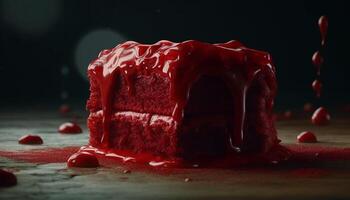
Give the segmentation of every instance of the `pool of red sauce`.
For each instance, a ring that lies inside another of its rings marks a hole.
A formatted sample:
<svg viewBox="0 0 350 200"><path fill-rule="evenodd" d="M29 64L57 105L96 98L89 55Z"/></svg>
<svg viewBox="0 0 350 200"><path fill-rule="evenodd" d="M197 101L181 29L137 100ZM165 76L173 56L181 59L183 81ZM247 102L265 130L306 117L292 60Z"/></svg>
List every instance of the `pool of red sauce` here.
<svg viewBox="0 0 350 200"><path fill-rule="evenodd" d="M105 167L122 166L126 166L132 169L157 171L161 168L169 171L186 168L255 168L261 169L273 166L273 167L280 166L281 168L289 169L293 168L292 172L299 173L303 176L311 170L309 175L323 173L322 163L338 161L350 161L350 148L329 147L317 145L307 146L309 145L292 144L286 145L280 149L275 150L275 153L269 153L269 156L259 155L229 155L223 158L217 159L203 159L195 161L167 160L144 153L142 154L135 154L124 151L99 151L95 149L87 147L75 147L75 146L60 148L53 148L19 151L0 151L0 156L16 160L39 164L54 163L65 163L72 154L81 151L92 152L98 159L101 166ZM286 149L290 151L290 157L286 160L282 160L279 152L284 151ZM312 165L313 168L304 168L305 165Z"/></svg>

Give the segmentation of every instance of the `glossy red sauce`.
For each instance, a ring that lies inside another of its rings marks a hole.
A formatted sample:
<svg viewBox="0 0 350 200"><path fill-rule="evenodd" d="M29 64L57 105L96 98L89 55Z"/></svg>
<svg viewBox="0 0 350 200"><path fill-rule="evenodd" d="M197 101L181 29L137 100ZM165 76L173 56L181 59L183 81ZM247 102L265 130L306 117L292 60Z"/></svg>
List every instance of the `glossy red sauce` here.
<svg viewBox="0 0 350 200"><path fill-rule="evenodd" d="M320 75L320 71L321 67L323 64L324 60L322 56L319 51L317 51L313 54L312 59L313 65L314 65L317 71L317 74Z"/></svg>
<svg viewBox="0 0 350 200"><path fill-rule="evenodd" d="M102 166L106 166L125 165L129 166L128 168L140 167L144 166L146 170L149 169L154 169L158 172L159 167L173 169L179 167L197 168L216 167L223 168L238 167L261 166L268 166L265 164L282 163L297 165L302 165L306 163L312 163L316 161L320 162L341 161L350 161L350 148L329 147L318 145L294 145L292 144L273 151L275 155L270 154L268 157L261 155L247 155L234 157L237 159L236 163L232 163L232 157L219 159L214 162L212 161L202 162L204 163L196 162L189 163L186 166L182 165L158 165L150 165L149 162L153 160L160 162L161 158L148 155L142 159L137 159L143 162L135 162L133 154L129 152L125 152L113 155L114 154L104 155L102 151L94 153L92 148L90 150L98 159L99 164ZM36 150L16 151L0 151L0 156L1 156L16 160L42 164L49 163L65 163L69 157L76 152L83 150L78 147L66 147L64 148L52 148ZM289 158L284 161L274 159L280 152L285 150L289 151ZM227 162L231 162L231 166L227 166Z"/></svg>
<svg viewBox="0 0 350 200"><path fill-rule="evenodd" d="M82 133L82 128L77 124L73 122L66 122L62 124L61 124L58 129L58 132L66 134L69 134Z"/></svg>
<svg viewBox="0 0 350 200"><path fill-rule="evenodd" d="M87 152L78 152L70 156L67 162L67 166L70 167L89 168L95 168L99 166L99 163L95 155L91 153Z"/></svg>
<svg viewBox="0 0 350 200"><path fill-rule="evenodd" d="M318 125L326 125L330 123L330 119L331 119L330 115L326 108L322 107L319 107L313 114L311 120L313 124Z"/></svg>
<svg viewBox="0 0 350 200"><path fill-rule="evenodd" d="M8 187L13 186L17 184L17 180L16 176L12 173L11 172L0 169L0 187Z"/></svg>
<svg viewBox="0 0 350 200"><path fill-rule="evenodd" d="M27 144L34 145L43 144L43 141L41 137L37 135L29 135L31 134L23 136L20 139L19 137L18 143L21 144Z"/></svg>
<svg viewBox="0 0 350 200"><path fill-rule="evenodd" d="M325 16L321 16L318 21L318 23L321 35L321 45L325 45L326 37L327 37L328 27L328 18Z"/></svg>
<svg viewBox="0 0 350 200"><path fill-rule="evenodd" d="M321 81L320 81L316 79L316 80L313 81L312 86L313 89L316 95L316 97L320 98L321 96L322 85Z"/></svg>
<svg viewBox="0 0 350 200"><path fill-rule="evenodd" d="M245 47L237 41L232 41L221 44L210 44L191 40L180 43L175 43L163 40L151 45L145 45L130 41L119 45L115 48L102 51L99 55L97 59L90 63L88 68L89 76L96 78L100 86L103 115L103 134L101 143L104 148L110 148L110 138L111 118L114 112L112 108L113 102L112 94L114 90L117 86L115 81L117 76L123 76L128 85L129 93L133 94L133 77L136 73L157 74L162 76L170 80L170 86L171 100L175 102L175 106L171 117L178 123L181 123L184 113L184 109L187 102L190 89L192 85L201 75L208 74L214 74L222 77L229 87L234 98L234 106L233 121L234 127L232 133L229 134L228 142L231 146L233 150L239 150L243 144L244 133L245 105L246 92L251 82L256 78L258 74L263 73L272 92L276 90L275 70L270 57L268 53L254 50ZM273 99L267 99L268 111L273 105Z"/></svg>
<svg viewBox="0 0 350 200"><path fill-rule="evenodd" d="M301 133L297 136L297 141L300 143L313 143L317 142L317 140L316 136L313 132L307 131L305 131Z"/></svg>

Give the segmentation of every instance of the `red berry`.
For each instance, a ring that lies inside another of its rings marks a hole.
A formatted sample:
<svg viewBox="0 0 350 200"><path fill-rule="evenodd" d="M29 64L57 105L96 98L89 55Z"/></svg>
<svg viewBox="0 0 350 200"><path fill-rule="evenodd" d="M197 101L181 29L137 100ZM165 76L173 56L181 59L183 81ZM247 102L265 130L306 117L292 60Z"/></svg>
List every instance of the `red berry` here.
<svg viewBox="0 0 350 200"><path fill-rule="evenodd" d="M70 167L88 168L95 168L99 166L99 163L97 158L92 153L86 152L79 152L70 156L70 157L67 162L67 166Z"/></svg>
<svg viewBox="0 0 350 200"><path fill-rule="evenodd" d="M13 173L0 169L0 187L8 187L13 186L17 184L17 179L16 177Z"/></svg>
<svg viewBox="0 0 350 200"><path fill-rule="evenodd" d="M63 133L82 133L82 129L81 128L78 124L70 122L66 122L66 123L61 124L58 129L58 132Z"/></svg>
<svg viewBox="0 0 350 200"><path fill-rule="evenodd" d="M313 124L318 125L325 125L329 124L330 120L330 115L327 110L323 107L321 107L317 109L313 114L311 120Z"/></svg>
<svg viewBox="0 0 350 200"><path fill-rule="evenodd" d="M301 143L313 143L317 142L317 138L316 138L315 134L309 131L305 131L301 133L297 136L297 141Z"/></svg>
<svg viewBox="0 0 350 200"><path fill-rule="evenodd" d="M29 135L21 136L23 137L19 138L18 143L23 144L28 144L32 145L37 144L43 144L43 141L41 137L37 135L33 135L27 134Z"/></svg>

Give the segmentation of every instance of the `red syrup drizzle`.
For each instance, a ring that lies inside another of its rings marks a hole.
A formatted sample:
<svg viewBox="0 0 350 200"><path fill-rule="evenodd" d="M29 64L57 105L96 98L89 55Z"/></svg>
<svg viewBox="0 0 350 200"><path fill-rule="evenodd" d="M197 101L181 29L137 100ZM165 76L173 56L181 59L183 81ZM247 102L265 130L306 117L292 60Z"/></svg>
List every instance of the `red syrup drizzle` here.
<svg viewBox="0 0 350 200"><path fill-rule="evenodd" d="M67 162L67 166L71 168L71 167L88 168L94 168L99 167L99 163L97 158L96 158L94 154L87 152L78 152L70 156Z"/></svg>
<svg viewBox="0 0 350 200"><path fill-rule="evenodd" d="M350 148L331 147L327 146L315 145L310 146L308 145L302 145L290 144L278 149L271 151L272 154L278 154L287 149L290 154L290 158L285 162L292 164L302 165L305 163L311 163L317 161L321 162L340 161L350 161ZM34 150L16 151L0 151L0 156L15 160L41 164L56 163L64 163L74 152L81 151L78 147L65 147L63 148L51 148ZM260 161L263 160L266 162L259 162L256 155L249 156L238 156L234 157L227 157L226 160L224 158L215 162L202 163L196 162L195 164L189 165L189 168L204 168L209 167L230 168L233 166L228 166L226 162L235 162L232 158L238 158L236 161L235 166L239 167L260 166L266 166L265 164L274 160L274 156L270 154L270 158L259 157ZM122 163L123 157L135 155L130 152L124 153L124 156L114 159L115 156L112 157L101 154L100 150L94 148L89 150L98 158L98 160L101 166L110 166L112 167L118 164ZM137 162L125 162L125 165L129 163L128 168L129 169L151 170L155 172L162 172L156 167L144 167L143 163ZM97 153L93 153L93 151L100 151ZM173 172L171 167L169 172ZM87 146L82 148L88 148ZM136 165L141 164L143 165Z"/></svg>
<svg viewBox="0 0 350 200"><path fill-rule="evenodd" d="M0 169L0 187L8 187L13 186L17 184L17 179L16 177L13 173Z"/></svg>
<svg viewBox="0 0 350 200"><path fill-rule="evenodd" d="M311 120L313 124L318 125L326 125L330 123L330 119L331 119L329 112L323 107L321 107L317 109L313 114Z"/></svg>
<svg viewBox="0 0 350 200"><path fill-rule="evenodd" d="M263 73L272 92L276 91L275 69L268 53L254 50L245 47L237 41L232 41L222 44L209 44L191 40L180 43L175 43L168 41L160 41L152 45L144 45L131 41L121 44L114 48L107 50L103 50L99 55L97 59L90 63L88 69L89 77L95 77L100 87L103 116L103 135L101 141L102 147L106 149L111 148L110 139L111 118L114 111L112 107L113 103L113 90L117 87L115 81L118 76L123 76L128 85L130 96L133 92L133 79L136 73L153 74L157 74L166 78L170 81L170 85L171 99L175 104L172 114L172 118L176 121L177 125L181 124L190 89L193 83L201 76L207 74L214 74L223 78L229 87L234 98L235 111L233 117L234 130L230 134L228 143L233 151L240 151L244 140L244 133L243 133L245 114L245 105L246 93L251 83L259 74ZM273 105L273 97L266 102L268 106L267 110L271 110Z"/></svg>
<svg viewBox="0 0 350 200"><path fill-rule="evenodd" d="M324 46L325 44L327 34L328 30L328 18L325 16L321 16L318 21L318 23L321 35L321 45Z"/></svg>
<svg viewBox="0 0 350 200"><path fill-rule="evenodd" d="M71 122L66 122L62 124L61 124L58 129L58 132L66 134L69 134L82 133L82 129L81 128L78 124Z"/></svg>
<svg viewBox="0 0 350 200"><path fill-rule="evenodd" d="M315 93L316 93L316 97L319 98L321 97L322 84L321 81L317 80L314 80L312 84L312 87Z"/></svg>
<svg viewBox="0 0 350 200"><path fill-rule="evenodd" d="M297 136L297 141L300 143L313 143L317 142L317 139L314 133L309 131L305 131L301 133Z"/></svg>
<svg viewBox="0 0 350 200"><path fill-rule="evenodd" d="M221 157L213 159L213 158L202 157L191 160L186 160L179 158L167 158L159 156L156 156L150 153L145 152L137 153L125 150L100 149L90 146L85 146L81 147L77 154L83 153L87 153L92 154L102 160L108 160L113 163L126 164L132 164L140 166L146 166L154 168L198 168L199 164L201 167L220 168L226 168L250 165L259 165L269 163L277 162L277 163L288 160L290 154L289 150L284 147L277 145L270 152L263 154L237 154L233 152Z"/></svg>
<svg viewBox="0 0 350 200"><path fill-rule="evenodd" d="M19 137L18 143L21 144L27 144L34 145L43 144L43 141L41 137L36 135L29 135L31 134L23 136L20 139Z"/></svg>

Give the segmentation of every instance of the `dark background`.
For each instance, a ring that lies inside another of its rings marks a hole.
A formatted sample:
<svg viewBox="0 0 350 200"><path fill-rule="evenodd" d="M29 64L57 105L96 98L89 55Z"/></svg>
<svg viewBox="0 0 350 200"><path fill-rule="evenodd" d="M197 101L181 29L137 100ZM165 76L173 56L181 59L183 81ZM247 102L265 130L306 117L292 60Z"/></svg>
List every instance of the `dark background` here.
<svg viewBox="0 0 350 200"><path fill-rule="evenodd" d="M0 0L0 36L1 40L0 51L0 106L4 107L12 105L55 104L85 101L88 95L88 83L84 72L90 59L103 48L110 48L125 40L133 40L143 43L153 43L162 39L177 41L192 39L215 43L236 39L249 47L270 52L276 65L279 85L277 105L284 108L299 106L307 102L335 105L349 103L350 90L349 77L350 68L349 53L350 37L349 7L347 1L219 1L115 1L83 0L79 1L29 0ZM320 46L320 38L317 21L321 15L327 15L329 19L329 30L327 43L323 52L325 63L321 70L321 79L324 84L324 94L321 100L316 100L311 89L311 83L317 76L311 62L311 56Z"/></svg>

